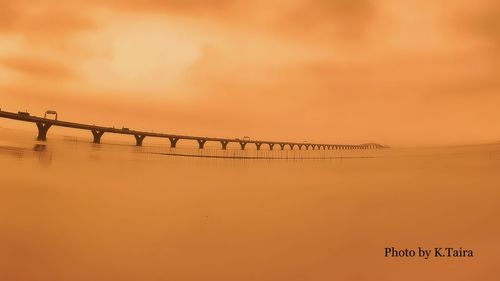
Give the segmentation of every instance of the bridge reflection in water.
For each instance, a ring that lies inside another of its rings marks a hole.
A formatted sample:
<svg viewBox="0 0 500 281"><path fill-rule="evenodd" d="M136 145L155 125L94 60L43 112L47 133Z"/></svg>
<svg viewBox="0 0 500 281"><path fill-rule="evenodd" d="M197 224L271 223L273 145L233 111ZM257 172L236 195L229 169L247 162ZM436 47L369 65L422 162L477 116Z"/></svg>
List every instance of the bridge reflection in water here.
<svg viewBox="0 0 500 281"><path fill-rule="evenodd" d="M136 146L142 146L143 142L146 137L161 138L168 139L170 143L170 148L176 148L180 140L185 140L196 141L198 150L204 150L207 142L215 142L220 144L219 150L228 151L228 145L234 143L238 145L238 150L244 151L248 149L248 145L253 145L257 152L252 156L237 154L233 151L232 155L228 153L219 154L215 153L210 153L198 156L207 157L234 158L242 157L247 158L263 158L267 157L272 158L308 158L302 154L296 155L292 151L307 151L350 150L362 150L386 148L385 146L376 143L354 144L338 144L287 142L259 140L222 138L182 135L168 134L131 130L127 128L118 129L113 127L105 127L50 119L41 117L33 116L23 112L16 113L0 111L0 117L27 122L35 123L38 129L38 134L37 139L41 141L46 141L49 129L53 126L57 126L91 131L93 138L93 142L97 144L101 143L101 139L105 133L128 135L134 136ZM262 150L269 151L278 150L286 153L285 157L282 152L280 156L268 154L258 154ZM195 155L177 152L170 152L164 154L183 156L197 156ZM288 155L290 150L292 155ZM323 157L327 157L325 153ZM318 156L313 157L318 158Z"/></svg>

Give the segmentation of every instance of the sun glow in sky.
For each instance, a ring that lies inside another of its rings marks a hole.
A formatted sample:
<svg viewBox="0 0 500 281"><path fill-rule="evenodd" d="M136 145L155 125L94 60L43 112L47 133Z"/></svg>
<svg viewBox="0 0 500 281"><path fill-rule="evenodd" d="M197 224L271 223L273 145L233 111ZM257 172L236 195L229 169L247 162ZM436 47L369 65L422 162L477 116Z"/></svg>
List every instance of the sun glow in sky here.
<svg viewBox="0 0 500 281"><path fill-rule="evenodd" d="M300 0L278 1L178 1L84 0L54 1L3 0L0 14L0 108L12 111L28 109L31 113L40 115L47 109L56 109L63 119L81 122L99 121L103 125L126 124L134 128L184 134L234 137L248 135L258 138L334 142L377 142L395 145L438 144L498 141L500 133L498 105L500 101L500 5L494 0L462 1L422 1L356 0L310 1Z"/></svg>

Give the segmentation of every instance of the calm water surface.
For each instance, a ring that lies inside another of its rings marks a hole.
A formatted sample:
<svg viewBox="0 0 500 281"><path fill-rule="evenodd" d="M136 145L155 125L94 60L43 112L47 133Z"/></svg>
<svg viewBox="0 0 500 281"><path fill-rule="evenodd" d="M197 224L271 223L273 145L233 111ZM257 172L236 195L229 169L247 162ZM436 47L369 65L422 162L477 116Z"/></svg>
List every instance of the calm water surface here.
<svg viewBox="0 0 500 281"><path fill-rule="evenodd" d="M121 142L94 145L88 139L54 136L44 143L33 140L35 133L0 128L0 280L53 280L212 280L217 281L232 280L438 280L499 280L500 196L500 145L412 149L393 149L365 152L334 152L331 156L343 156L343 159L290 161L282 160L237 160L175 157L155 153L173 152L166 146L154 145L140 148ZM450 259L384 258L384 247L404 248L461 247L474 250L475 257ZM351 156L368 156L374 158L344 158Z"/></svg>

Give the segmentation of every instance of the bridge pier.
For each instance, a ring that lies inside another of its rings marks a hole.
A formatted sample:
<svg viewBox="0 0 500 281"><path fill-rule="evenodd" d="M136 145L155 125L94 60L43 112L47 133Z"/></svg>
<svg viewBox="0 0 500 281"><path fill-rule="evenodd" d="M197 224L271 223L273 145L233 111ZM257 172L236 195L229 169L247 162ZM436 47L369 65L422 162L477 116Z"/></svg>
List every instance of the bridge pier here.
<svg viewBox="0 0 500 281"><path fill-rule="evenodd" d="M298 146L299 150L302 150L302 146L304 145L299 144Z"/></svg>
<svg viewBox="0 0 500 281"><path fill-rule="evenodd" d="M273 148L275 144L274 143L270 143L268 144L271 151L272 149L273 151Z"/></svg>
<svg viewBox="0 0 500 281"><path fill-rule="evenodd" d="M220 141L222 146L222 149L225 150L227 149L227 146L229 142L227 141Z"/></svg>
<svg viewBox="0 0 500 281"><path fill-rule="evenodd" d="M246 147L247 142L239 142L241 147L241 150L245 150L245 145Z"/></svg>
<svg viewBox="0 0 500 281"><path fill-rule="evenodd" d="M144 135L134 135L134 136L136 140L136 146L142 146L143 141L146 136Z"/></svg>
<svg viewBox="0 0 500 281"><path fill-rule="evenodd" d="M48 123L36 122L36 124L38 128L38 133L37 140L41 141L45 141L46 140L46 136L49 129L52 125Z"/></svg>
<svg viewBox="0 0 500 281"><path fill-rule="evenodd" d="M180 138L171 137L167 138L169 139L171 144L171 148L175 148L177 143L179 139Z"/></svg>
<svg viewBox="0 0 500 281"><path fill-rule="evenodd" d="M293 150L295 145L293 144L288 144L291 150Z"/></svg>
<svg viewBox="0 0 500 281"><path fill-rule="evenodd" d="M102 136L103 135L105 131L101 130L93 129L91 131L93 135L94 139L93 142L99 144Z"/></svg>
<svg viewBox="0 0 500 281"><path fill-rule="evenodd" d="M199 145L199 149L203 149L205 144L207 140L202 139L198 139L197 141Z"/></svg>
<svg viewBox="0 0 500 281"><path fill-rule="evenodd" d="M262 143L255 143L258 151L259 150L260 150Z"/></svg>

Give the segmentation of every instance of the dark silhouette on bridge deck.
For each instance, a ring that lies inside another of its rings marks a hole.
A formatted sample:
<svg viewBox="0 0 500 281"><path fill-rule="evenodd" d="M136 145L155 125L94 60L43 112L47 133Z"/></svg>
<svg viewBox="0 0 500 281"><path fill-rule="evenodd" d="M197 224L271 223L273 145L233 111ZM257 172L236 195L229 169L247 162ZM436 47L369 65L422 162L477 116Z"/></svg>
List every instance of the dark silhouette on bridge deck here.
<svg viewBox="0 0 500 281"><path fill-rule="evenodd" d="M0 117L22 121L36 123L38 130L38 135L37 139L41 141L45 141L47 137L47 132L52 126L56 126L87 130L93 134L93 143L100 143L104 133L113 133L117 134L134 135L137 146L142 146L143 140L147 137L153 137L169 139L171 148L175 148L179 140L197 140L200 149L203 149L207 141L214 142L220 142L222 149L226 150L229 143L239 143L241 150L245 150L247 144L255 144L258 151L261 150L262 145L265 144L269 147L269 150L273 150L275 145L279 146L282 151L288 146L292 150L296 147L301 151L303 147L306 150L344 150L367 149L373 149L384 148L386 147L375 143L370 143L354 145L338 144L302 143L294 142L283 142L245 139L235 139L178 135L148 132L132 130L125 128L119 129L112 127L104 127L64 121L32 116L25 112L12 113L0 110Z"/></svg>

